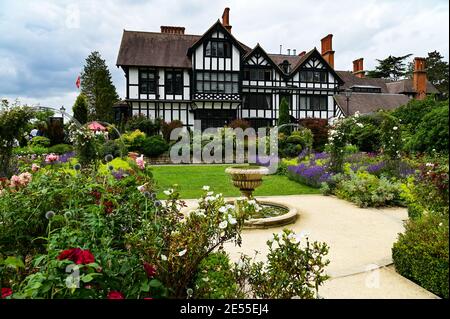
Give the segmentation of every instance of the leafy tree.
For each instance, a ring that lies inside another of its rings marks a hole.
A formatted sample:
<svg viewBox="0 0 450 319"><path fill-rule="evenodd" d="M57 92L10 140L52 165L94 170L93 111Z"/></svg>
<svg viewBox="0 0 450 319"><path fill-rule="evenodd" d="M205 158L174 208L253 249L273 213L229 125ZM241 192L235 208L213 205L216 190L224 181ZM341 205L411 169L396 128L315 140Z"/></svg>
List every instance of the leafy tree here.
<svg viewBox="0 0 450 319"><path fill-rule="evenodd" d="M284 98L282 98L280 105L279 113L278 126L280 126L284 124L288 124L291 122L290 119L289 105L287 100ZM288 127L284 127L279 130L280 133L284 133L289 134L292 128Z"/></svg>
<svg viewBox="0 0 450 319"><path fill-rule="evenodd" d="M81 92L77 98L74 105L72 109L73 109L74 118L80 122L81 124L85 124L88 120L88 105L85 97Z"/></svg>
<svg viewBox="0 0 450 319"><path fill-rule="evenodd" d="M119 98L111 79L111 75L105 62L97 51L93 51L86 59L84 69L81 75L81 91L85 96L87 100L89 118L93 120L98 120L108 122L112 122L113 118L113 111L112 106Z"/></svg>
<svg viewBox="0 0 450 319"><path fill-rule="evenodd" d="M17 142L19 138L23 136L28 127L28 123L34 116L34 111L30 108L26 106L19 106L17 103L10 106L7 100L2 100L0 106L0 177L9 177L13 174L12 159L12 151L16 142Z"/></svg>
<svg viewBox="0 0 450 319"><path fill-rule="evenodd" d="M444 99L448 99L449 85L449 63L443 60L444 57L436 50L432 52L429 52L426 58L426 67L428 80L440 91ZM408 66L408 76L412 79L414 68L414 63L410 62Z"/></svg>
<svg viewBox="0 0 450 319"><path fill-rule="evenodd" d="M391 55L384 59L377 59L379 65L373 70L369 71L367 75L368 77L389 79L395 81L399 80L399 79L404 77L407 73L405 62L405 59L409 58L413 54L409 54L397 57Z"/></svg>

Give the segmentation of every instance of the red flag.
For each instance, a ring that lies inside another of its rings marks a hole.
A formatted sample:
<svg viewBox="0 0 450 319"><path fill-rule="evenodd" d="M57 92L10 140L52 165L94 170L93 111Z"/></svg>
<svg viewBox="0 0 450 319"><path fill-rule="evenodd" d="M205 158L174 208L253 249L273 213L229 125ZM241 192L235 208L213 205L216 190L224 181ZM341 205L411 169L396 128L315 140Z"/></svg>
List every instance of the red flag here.
<svg viewBox="0 0 450 319"><path fill-rule="evenodd" d="M80 87L81 79L79 75L76 81L76 85L79 90Z"/></svg>

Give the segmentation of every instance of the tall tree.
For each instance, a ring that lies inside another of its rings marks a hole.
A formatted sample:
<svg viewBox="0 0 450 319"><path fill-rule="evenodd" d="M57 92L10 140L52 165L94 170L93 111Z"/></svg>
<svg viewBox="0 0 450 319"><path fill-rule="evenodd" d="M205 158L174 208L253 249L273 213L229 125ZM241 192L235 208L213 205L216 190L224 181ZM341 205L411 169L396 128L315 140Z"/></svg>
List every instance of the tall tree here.
<svg viewBox="0 0 450 319"><path fill-rule="evenodd" d="M449 86L449 63L443 60L444 57L436 50L432 52L429 52L426 58L426 67L428 80L440 91L444 99L448 98ZM408 66L408 76L412 79L414 68L414 63L410 62Z"/></svg>
<svg viewBox="0 0 450 319"><path fill-rule="evenodd" d="M80 122L81 124L85 124L88 120L88 105L85 97L83 93L79 94L72 109L73 111L74 118Z"/></svg>
<svg viewBox="0 0 450 319"><path fill-rule="evenodd" d="M413 54L408 54L406 55L397 57L391 55L384 59L377 59L378 63L375 69L368 72L367 75L368 77L389 79L395 81L399 80L407 75L405 60Z"/></svg>
<svg viewBox="0 0 450 319"><path fill-rule="evenodd" d="M97 51L93 51L86 59L86 62L81 77L81 91L85 96L87 100L89 118L93 120L99 120L108 122L112 122L113 118L113 111L112 106L119 98L111 79L111 74L105 62Z"/></svg>
<svg viewBox="0 0 450 319"><path fill-rule="evenodd" d="M287 100L285 99L287 98L282 98L279 109L279 115L278 124L277 122L278 127L284 124L288 124L291 122L290 119L289 105ZM291 127L287 126L289 127L283 127L278 131L281 133L290 134L291 130Z"/></svg>

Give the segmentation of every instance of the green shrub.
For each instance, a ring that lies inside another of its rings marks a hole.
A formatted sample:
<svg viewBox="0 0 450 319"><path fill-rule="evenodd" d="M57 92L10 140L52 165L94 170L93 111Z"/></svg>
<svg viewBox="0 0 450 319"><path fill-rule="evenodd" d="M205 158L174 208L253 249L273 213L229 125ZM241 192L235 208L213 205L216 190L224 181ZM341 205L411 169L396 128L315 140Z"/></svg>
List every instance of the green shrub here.
<svg viewBox="0 0 450 319"><path fill-rule="evenodd" d="M335 194L339 197L353 202L361 207L376 207L402 204L400 196L400 182L391 181L382 175L379 179L377 176L368 173L367 171L361 170L355 173L352 171L346 169L346 175L343 174L337 177L338 181L336 183Z"/></svg>
<svg viewBox="0 0 450 319"><path fill-rule="evenodd" d="M429 153L436 152L444 153L448 154L449 144L449 107L448 102L434 109L423 117L421 122L418 124L416 132L411 138L407 146L407 148L414 152L425 152Z"/></svg>
<svg viewBox="0 0 450 319"><path fill-rule="evenodd" d="M244 298L237 285L230 265L230 260L226 253L221 252L211 254L200 263L196 277L194 281L194 286L195 288L193 297L197 299L225 299Z"/></svg>
<svg viewBox="0 0 450 319"><path fill-rule="evenodd" d="M67 144L57 144L53 146L48 148L48 153L63 154L70 152L74 149L73 148L71 145Z"/></svg>
<svg viewBox="0 0 450 319"><path fill-rule="evenodd" d="M34 155L32 154L39 155L47 154L49 153L48 148L40 146L26 146L28 147L18 148L14 148L13 150L13 154L15 155L19 155L23 156L28 155Z"/></svg>
<svg viewBox="0 0 450 319"><path fill-rule="evenodd" d="M161 136L157 135L158 136L152 136L144 138L137 138L134 145L137 151L138 151L146 156L151 157L156 157L162 154L168 150L169 146L168 144ZM135 145L138 144L140 145Z"/></svg>
<svg viewBox="0 0 450 319"><path fill-rule="evenodd" d="M396 270L403 276L415 282L424 288L444 298L449 298L449 248L448 244L449 236L449 231L448 216L444 217L433 215L426 215L420 218L408 221L405 227L406 229L404 234L400 234L398 240L394 245L392 249L392 255Z"/></svg>
<svg viewBox="0 0 450 319"><path fill-rule="evenodd" d="M135 141L135 139L140 138L145 138L146 136L147 135L138 129L131 132L128 132L122 135L122 138L124 142L127 146L131 146L137 144Z"/></svg>
<svg viewBox="0 0 450 319"><path fill-rule="evenodd" d="M424 100L420 100L414 99L410 100L406 105L401 106L393 111L392 115L400 119L401 123L406 126L410 129L413 134L416 130L419 123L421 123L424 116L443 103L435 101L433 97L429 97Z"/></svg>
<svg viewBox="0 0 450 319"><path fill-rule="evenodd" d="M51 142L49 138L42 136L35 136L37 137L33 137L30 143L31 146L35 146L48 147L50 146Z"/></svg>

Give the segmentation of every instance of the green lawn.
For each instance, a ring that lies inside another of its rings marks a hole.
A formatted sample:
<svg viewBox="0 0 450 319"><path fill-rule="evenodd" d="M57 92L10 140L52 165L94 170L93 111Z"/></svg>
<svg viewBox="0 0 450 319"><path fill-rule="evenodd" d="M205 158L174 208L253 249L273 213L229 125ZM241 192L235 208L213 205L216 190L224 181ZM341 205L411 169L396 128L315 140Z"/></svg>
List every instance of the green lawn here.
<svg viewBox="0 0 450 319"><path fill-rule="evenodd" d="M232 165L187 165L183 166L152 166L152 172L160 190L159 198L166 198L162 191L177 183L182 198L187 199L197 198L201 196L202 192L202 186L206 185L210 186L210 189L216 193L221 193L225 196L240 196L239 190L233 186L229 175L225 173L225 168ZM290 180L286 176L271 175L263 177L264 182L254 193L255 196L280 195L306 194L315 194L320 193L318 189L309 187Z"/></svg>

